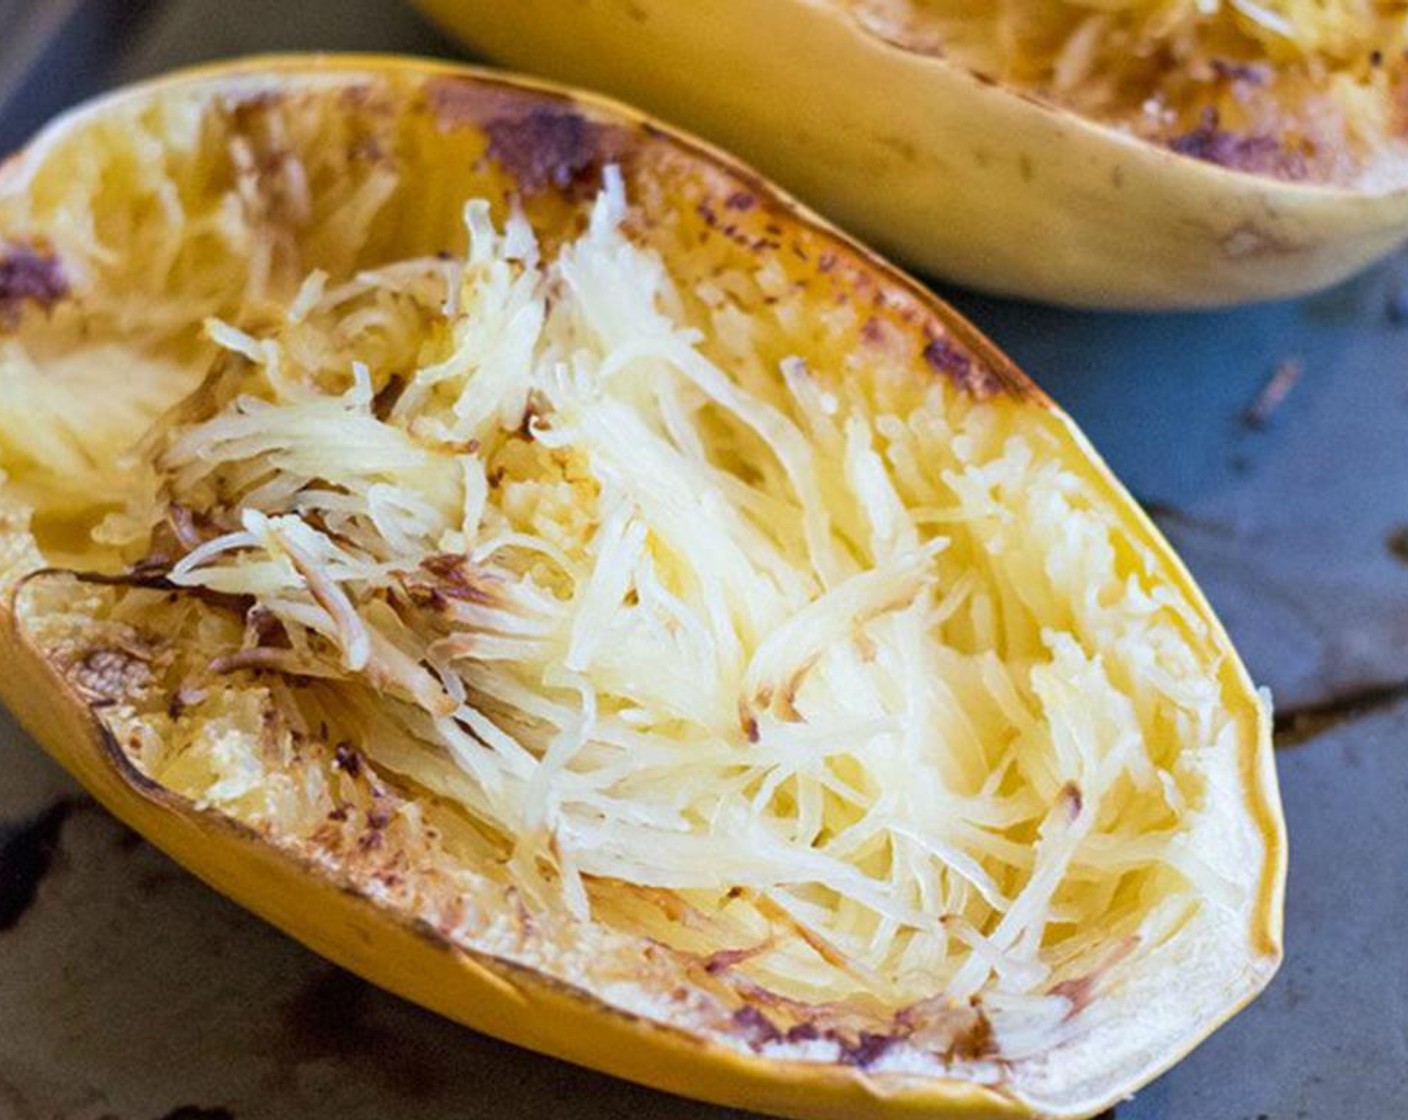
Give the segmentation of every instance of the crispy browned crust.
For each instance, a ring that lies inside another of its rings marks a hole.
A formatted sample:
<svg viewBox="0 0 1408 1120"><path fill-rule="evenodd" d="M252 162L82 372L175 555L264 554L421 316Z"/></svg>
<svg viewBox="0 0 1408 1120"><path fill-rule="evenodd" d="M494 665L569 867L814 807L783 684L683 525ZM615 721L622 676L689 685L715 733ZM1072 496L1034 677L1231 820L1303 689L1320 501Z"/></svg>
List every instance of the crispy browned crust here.
<svg viewBox="0 0 1408 1120"><path fill-rule="evenodd" d="M661 178L693 202L697 216L712 230L760 261L772 255L782 258L790 274L801 274L803 281L828 285L838 299L869 308L877 321L890 321L904 336L923 336L922 356L930 368L979 400L1002 395L1046 402L1045 396L1020 370L953 307L834 228L763 177L717 149L649 123L604 119L599 111L564 94L497 83L493 79L440 76L425 83L424 99L442 128L474 127L489 136L488 156L499 163L528 194L552 188L573 199L598 181L603 165L620 162L630 180Z"/></svg>
<svg viewBox="0 0 1408 1120"><path fill-rule="evenodd" d="M69 295L69 283L61 263L49 250L26 244L0 245L0 333L14 330L18 325L24 305L30 304L46 311Z"/></svg>

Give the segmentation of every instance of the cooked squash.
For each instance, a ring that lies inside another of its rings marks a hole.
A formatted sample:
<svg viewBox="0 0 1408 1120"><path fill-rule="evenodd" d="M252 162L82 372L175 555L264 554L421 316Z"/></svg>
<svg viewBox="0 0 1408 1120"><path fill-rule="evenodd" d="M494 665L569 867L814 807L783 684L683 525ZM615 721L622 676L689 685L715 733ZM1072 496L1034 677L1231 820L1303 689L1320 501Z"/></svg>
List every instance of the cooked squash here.
<svg viewBox="0 0 1408 1120"><path fill-rule="evenodd" d="M1190 577L1064 415L952 310L739 166L618 106L475 71L388 59L258 59L134 88L59 120L0 172L0 591L0 692L41 741L118 815L214 885L333 959L427 1006L504 1038L674 1091L790 1116L1090 1115L1145 1082L1258 992L1278 964L1284 845L1264 704Z"/></svg>
<svg viewBox="0 0 1408 1120"><path fill-rule="evenodd" d="M1386 0L793 0L417 0L446 28L499 61L618 94L731 147L835 219L915 266L966 285L1060 303L1106 307L1206 306L1293 295L1333 284L1408 237L1408 7Z"/></svg>

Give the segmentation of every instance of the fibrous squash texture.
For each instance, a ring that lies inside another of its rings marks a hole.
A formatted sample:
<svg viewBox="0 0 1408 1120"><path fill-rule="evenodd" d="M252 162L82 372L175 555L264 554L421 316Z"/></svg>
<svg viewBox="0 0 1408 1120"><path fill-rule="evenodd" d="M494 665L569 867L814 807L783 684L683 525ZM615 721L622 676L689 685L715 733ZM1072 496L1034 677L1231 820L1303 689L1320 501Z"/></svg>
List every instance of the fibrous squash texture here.
<svg viewBox="0 0 1408 1120"><path fill-rule="evenodd" d="M901 314L804 239L789 245L747 192L663 199L670 184L629 188L614 162L570 169L577 192L522 193L482 138L454 139L427 118L327 110L345 91L301 100L254 94L119 118L110 141L53 153L20 212L0 212L12 248L62 268L65 299L24 295L14 328L0 338L0 446L8 586L30 628L149 778L408 905L449 935L554 969L602 992L650 988L654 1014L757 1047L870 1064L963 1067L975 1076L1047 1052L1098 1020L1101 995L1211 906L1233 917L1251 906L1235 832L1212 859L1187 839L1230 787L1237 746L1205 623L1036 408L1001 393L959 343L935 330L917 342Z"/></svg>
<svg viewBox="0 0 1408 1120"><path fill-rule="evenodd" d="M1286 179L1370 186L1402 180L1408 8L1388 0L1158 0L1004 0L994 3L965 0L835 0L870 29L904 47L941 55L988 78L1184 153L1238 170Z"/></svg>

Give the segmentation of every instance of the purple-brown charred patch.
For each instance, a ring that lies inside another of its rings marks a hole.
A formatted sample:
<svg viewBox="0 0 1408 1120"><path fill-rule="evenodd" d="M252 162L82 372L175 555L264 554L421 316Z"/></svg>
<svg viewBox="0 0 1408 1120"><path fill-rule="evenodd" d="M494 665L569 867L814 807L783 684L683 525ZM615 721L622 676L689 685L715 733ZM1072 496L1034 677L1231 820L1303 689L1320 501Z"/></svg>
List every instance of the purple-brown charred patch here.
<svg viewBox="0 0 1408 1120"><path fill-rule="evenodd" d="M839 1028L821 1025L809 1019L803 1019L784 1029L758 1007L749 1003L732 1014L732 1026L754 1050L773 1043L800 1044L813 1041L827 1042L835 1045L838 1063L864 1070L873 1066L909 1036L902 1024L893 1024L891 1029L874 1031L847 1027Z"/></svg>
<svg viewBox="0 0 1408 1120"><path fill-rule="evenodd" d="M12 331L18 327L22 311L26 304L32 304L46 311L68 296L70 288L60 261L53 255L25 245L11 244L0 249L0 331Z"/></svg>
<svg viewBox="0 0 1408 1120"><path fill-rule="evenodd" d="M753 1005L746 1005L733 1012L732 1021L734 1026L749 1045L756 1048L775 1042L782 1038L782 1033L767 1015Z"/></svg>
<svg viewBox="0 0 1408 1120"><path fill-rule="evenodd" d="M1205 111L1197 127L1170 139L1168 146L1173 152L1232 170L1293 180L1304 179L1308 173L1305 157L1301 153L1284 148L1275 138L1266 135L1238 133L1221 128L1219 114L1214 107Z"/></svg>
<svg viewBox="0 0 1408 1120"><path fill-rule="evenodd" d="M785 1039L788 1043L797 1044L816 1040L821 1038L821 1030L812 1022L802 1022L793 1026L786 1032Z"/></svg>
<svg viewBox="0 0 1408 1120"><path fill-rule="evenodd" d="M764 253L773 252L781 248L780 227L770 224L765 227L762 235L757 235L753 224L738 216L748 212L752 207L741 207L730 202L739 196L736 192L724 200L723 204L728 213L721 213L716 199L704 199L696 204L695 211L698 216L709 229L723 236L735 244L753 253Z"/></svg>
<svg viewBox="0 0 1408 1120"><path fill-rule="evenodd" d="M484 127L489 140L488 154L512 175L523 191L533 193L552 187L562 191L569 188L597 163L601 128L573 110L562 107L539 107L519 116L505 116L488 121Z"/></svg>
<svg viewBox="0 0 1408 1120"><path fill-rule="evenodd" d="M1063 809L1070 823L1074 823L1082 813L1084 804L1082 791L1076 781L1069 781L1062 786L1058 796L1058 803Z"/></svg>
<svg viewBox="0 0 1408 1120"><path fill-rule="evenodd" d="M591 121L566 98L537 94L488 81L441 77L426 83L424 90L426 103L441 129L480 128L488 138L487 155L513 176L522 192L535 193L552 187L562 191L586 182L589 173L620 154L630 133L623 127Z"/></svg>
<svg viewBox="0 0 1408 1120"><path fill-rule="evenodd" d="M893 1034L884 1034L875 1032L861 1031L853 1043L841 1043L840 1058L843 1063L864 1069L874 1065L893 1047L900 1041L900 1037Z"/></svg>
<svg viewBox="0 0 1408 1120"><path fill-rule="evenodd" d="M936 335L930 338L923 351L923 358L930 368L948 379L956 388L980 401L999 395L1006 387L1002 379L992 370L972 357L968 352L946 336Z"/></svg>
<svg viewBox="0 0 1408 1120"><path fill-rule="evenodd" d="M440 554L423 560L419 574L407 574L401 579L411 597L421 605L441 609L450 601L461 601L489 607L500 601L491 578L473 569L467 557L459 554Z"/></svg>
<svg viewBox="0 0 1408 1120"><path fill-rule="evenodd" d="M362 761L360 755L350 742L342 742L335 747L333 765L353 779L358 777L362 770Z"/></svg>

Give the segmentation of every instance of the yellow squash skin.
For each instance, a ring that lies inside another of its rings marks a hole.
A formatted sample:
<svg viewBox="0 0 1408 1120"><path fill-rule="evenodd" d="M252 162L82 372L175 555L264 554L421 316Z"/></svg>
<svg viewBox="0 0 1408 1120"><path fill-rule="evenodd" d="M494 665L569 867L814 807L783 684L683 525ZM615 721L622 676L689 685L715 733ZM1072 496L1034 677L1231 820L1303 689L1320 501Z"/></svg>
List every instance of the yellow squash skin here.
<svg viewBox="0 0 1408 1120"><path fill-rule="evenodd" d="M921 271L979 289L1068 305L1113 308L1174 308L1222 305L1292 296L1336 283L1391 250L1408 236L1408 190L1353 189L1278 181L1182 156L976 77L950 62L884 41L827 1L791 0L416 0L442 26L497 61L618 95L731 148L840 224Z"/></svg>
<svg viewBox="0 0 1408 1120"><path fill-rule="evenodd" d="M479 1030L542 1052L678 1094L800 1120L983 1119L1037 1116L1031 1106L1002 1091L955 1080L894 1075L870 1076L850 1066L766 1059L629 1015L557 980L505 960L456 946L416 916L375 903L338 875L282 851L245 826L160 788L135 769L90 706L26 638L10 597L0 603L0 697L38 741L111 812L202 879L319 953L390 991ZM270 76L296 84L300 78L346 72L377 75L407 86L449 78L477 89L551 98L586 116L672 146L682 157L741 178L789 220L826 236L842 253L855 254L877 281L941 320L1001 388L1084 463L1083 476L1117 512L1130 534L1153 551L1166 578L1208 623L1241 731L1239 750L1248 799L1245 810L1267 850L1250 937L1259 979L1252 989L1188 1026L1178 1043L1139 1072L1141 1083L1167 1068L1255 995L1280 962L1286 845L1270 743L1270 715L1205 600L1176 556L1071 422L997 350L946 304L726 157L612 102L470 68L383 57L335 58L277 57L201 69L116 94L54 124L35 146L0 169L0 209L23 185L46 146L114 103L180 95L183 87ZM1093 1116L1129 1089L1125 1085L1062 1116Z"/></svg>

